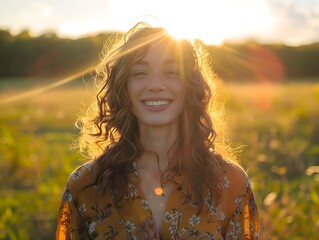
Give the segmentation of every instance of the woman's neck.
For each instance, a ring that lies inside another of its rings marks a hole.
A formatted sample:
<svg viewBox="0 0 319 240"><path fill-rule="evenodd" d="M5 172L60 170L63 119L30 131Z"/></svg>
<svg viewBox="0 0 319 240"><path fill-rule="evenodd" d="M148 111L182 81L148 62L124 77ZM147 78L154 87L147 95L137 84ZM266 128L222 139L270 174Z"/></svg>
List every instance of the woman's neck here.
<svg viewBox="0 0 319 240"><path fill-rule="evenodd" d="M168 164L168 152L174 143L177 137L177 127L174 123L174 126L157 127L143 126L139 125L140 134L140 138L141 144L144 150L145 150L139 160L139 165L150 169L154 169L160 167L161 171L165 170Z"/></svg>

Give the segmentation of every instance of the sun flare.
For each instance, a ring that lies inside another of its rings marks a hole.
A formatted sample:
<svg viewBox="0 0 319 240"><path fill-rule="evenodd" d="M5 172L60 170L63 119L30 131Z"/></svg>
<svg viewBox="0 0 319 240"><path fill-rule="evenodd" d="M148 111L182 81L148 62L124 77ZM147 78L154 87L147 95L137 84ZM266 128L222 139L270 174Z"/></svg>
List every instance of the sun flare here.
<svg viewBox="0 0 319 240"><path fill-rule="evenodd" d="M224 13L228 11L226 4L220 1L216 2L203 1L199 0L200 1L170 1L170 9L175 9L175 11L168 11L167 6L163 5L157 9L156 15L161 23L163 27L167 28L171 35L177 38L185 38L189 40L198 39L202 40L204 43L217 45L222 44L225 39L229 34L230 25L232 20L229 18L225 18ZM198 9L200 5L200 11Z"/></svg>

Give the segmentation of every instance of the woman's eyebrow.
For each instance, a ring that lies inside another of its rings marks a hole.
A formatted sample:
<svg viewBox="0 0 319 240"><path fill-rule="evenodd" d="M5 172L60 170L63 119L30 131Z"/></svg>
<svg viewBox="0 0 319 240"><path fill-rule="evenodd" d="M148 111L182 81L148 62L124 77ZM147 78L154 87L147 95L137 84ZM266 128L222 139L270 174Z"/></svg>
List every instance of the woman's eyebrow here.
<svg viewBox="0 0 319 240"><path fill-rule="evenodd" d="M142 60L136 60L138 61L134 62L134 65L141 65L146 66L150 64L146 61L141 59Z"/></svg>

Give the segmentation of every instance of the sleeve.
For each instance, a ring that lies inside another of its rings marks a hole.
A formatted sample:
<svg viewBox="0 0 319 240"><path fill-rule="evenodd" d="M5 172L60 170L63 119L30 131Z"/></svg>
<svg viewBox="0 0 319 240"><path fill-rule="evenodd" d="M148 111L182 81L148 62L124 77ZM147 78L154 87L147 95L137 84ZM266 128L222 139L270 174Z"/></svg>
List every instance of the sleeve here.
<svg viewBox="0 0 319 240"><path fill-rule="evenodd" d="M68 187L67 186L63 194L59 209L58 216L58 222L56 234L56 240L82 239L83 239L80 234L81 234L83 228L82 219L76 206L75 205L73 197Z"/></svg>
<svg viewBox="0 0 319 240"><path fill-rule="evenodd" d="M257 206L252 190L249 179L248 181L246 194L236 197L235 202L235 209L233 213L227 228L226 233L226 239L239 239L252 240L256 240L260 239L259 234L259 214Z"/></svg>
<svg viewBox="0 0 319 240"><path fill-rule="evenodd" d="M68 188L66 188L63 194L59 209L58 216L58 222L56 234L56 239L64 240L65 239L70 239L70 220L71 216L70 216L72 211L71 210L71 205L69 199L71 198L72 200L72 196Z"/></svg>
<svg viewBox="0 0 319 240"><path fill-rule="evenodd" d="M82 175L84 169L86 168L82 167L72 173L68 181L67 185L63 194L58 213L58 219L56 235L56 240L86 239L89 239L89 235L85 223L84 219L80 213L78 206L79 202L78 196L82 185L82 181L81 176L86 175L84 174Z"/></svg>

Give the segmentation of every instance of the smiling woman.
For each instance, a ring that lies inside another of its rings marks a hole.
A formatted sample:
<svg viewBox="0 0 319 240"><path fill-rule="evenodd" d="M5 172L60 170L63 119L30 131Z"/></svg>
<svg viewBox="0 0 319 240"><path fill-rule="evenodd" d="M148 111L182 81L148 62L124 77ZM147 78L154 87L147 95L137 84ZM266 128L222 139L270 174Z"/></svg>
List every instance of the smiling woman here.
<svg viewBox="0 0 319 240"><path fill-rule="evenodd" d="M107 52L97 69L96 80L100 82L100 88L97 94L97 107L93 107L93 114L83 117L80 142L91 154L91 159L72 173L69 179L60 205L58 222L57 239L168 239L259 239L259 226L258 211L248 176L235 159L231 151L225 143L223 129L217 129L221 114L218 108L210 108L217 103L212 101L214 79L199 48L184 39L176 40L164 28L155 28L139 23L125 36L124 41L116 48Z"/></svg>

